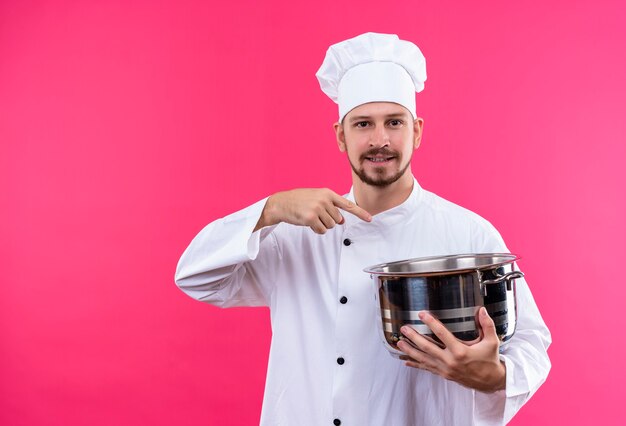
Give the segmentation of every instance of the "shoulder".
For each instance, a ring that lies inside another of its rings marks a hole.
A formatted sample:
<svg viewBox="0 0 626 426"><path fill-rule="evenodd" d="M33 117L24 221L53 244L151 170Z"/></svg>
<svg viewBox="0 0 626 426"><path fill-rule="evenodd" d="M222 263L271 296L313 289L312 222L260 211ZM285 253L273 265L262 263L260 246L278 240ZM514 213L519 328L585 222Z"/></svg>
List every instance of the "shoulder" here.
<svg viewBox="0 0 626 426"><path fill-rule="evenodd" d="M422 204L420 202L420 207L437 214L474 224L481 227L489 228L493 228L490 222L474 212L427 190L423 190Z"/></svg>
<svg viewBox="0 0 626 426"><path fill-rule="evenodd" d="M499 232L489 221L478 214L470 210L427 190L423 190L422 202L419 205L418 209L423 209L422 213L436 223L442 223L448 228L471 233L472 238L482 250L489 251L495 251L506 250L506 247Z"/></svg>

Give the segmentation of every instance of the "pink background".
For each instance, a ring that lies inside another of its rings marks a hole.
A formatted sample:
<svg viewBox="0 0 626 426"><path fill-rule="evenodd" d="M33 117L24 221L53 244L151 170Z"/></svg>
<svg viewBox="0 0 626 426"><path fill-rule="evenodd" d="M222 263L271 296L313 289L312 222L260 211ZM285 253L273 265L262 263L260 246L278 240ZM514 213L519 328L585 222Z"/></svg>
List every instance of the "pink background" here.
<svg viewBox="0 0 626 426"><path fill-rule="evenodd" d="M268 310L259 308L222 310L193 301L177 289L172 281L177 260L189 241L206 223L282 189L327 186L343 194L350 189L349 166L336 147L331 127L338 110L321 92L314 76L330 44L366 31L391 32L418 43L427 58L429 80L418 98L418 112L425 120L425 136L412 168L423 186L486 217L500 230L510 249L524 257L520 262L555 341L549 352L554 365L547 382L513 420L512 425L554 425L623 424L624 345L624 266L626 155L626 14L622 1L482 2L418 1L402 2L321 0L314 3L278 1L1 1L0 17L0 425L241 425L258 424L270 337Z"/></svg>

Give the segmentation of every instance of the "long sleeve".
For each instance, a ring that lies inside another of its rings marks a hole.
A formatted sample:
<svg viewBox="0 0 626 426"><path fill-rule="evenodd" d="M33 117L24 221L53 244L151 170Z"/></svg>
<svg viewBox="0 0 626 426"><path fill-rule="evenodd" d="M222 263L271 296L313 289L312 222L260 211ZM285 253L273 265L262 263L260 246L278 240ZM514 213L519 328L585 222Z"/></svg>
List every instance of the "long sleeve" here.
<svg viewBox="0 0 626 426"><path fill-rule="evenodd" d="M475 392L475 423L483 425L502 425L508 423L519 410L530 398L547 378L551 365L547 350L551 342L551 335L542 318L526 281L524 278L515 280L518 317L516 331L510 341L502 345L500 352L500 359L506 363L506 386L505 390L492 393ZM483 242L483 252L509 252L502 239L494 228Z"/></svg>
<svg viewBox="0 0 626 426"><path fill-rule="evenodd" d="M267 197L251 206L208 224L192 241L179 260L174 280L180 289L194 299L222 307L239 306L268 306L280 253L276 239L272 234L276 225L253 232L267 200Z"/></svg>

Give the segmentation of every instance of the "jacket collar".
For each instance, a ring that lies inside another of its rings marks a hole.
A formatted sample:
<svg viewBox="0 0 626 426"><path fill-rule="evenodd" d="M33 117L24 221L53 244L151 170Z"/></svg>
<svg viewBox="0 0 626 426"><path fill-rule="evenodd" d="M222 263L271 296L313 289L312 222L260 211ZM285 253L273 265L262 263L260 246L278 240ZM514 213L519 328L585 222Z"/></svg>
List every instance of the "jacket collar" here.
<svg viewBox="0 0 626 426"><path fill-rule="evenodd" d="M362 226L367 228L371 227L382 228L393 225L409 218L415 211L423 195L423 190L415 178L412 190L408 198L403 202L397 206L382 212L373 216L372 223L365 222L353 215L349 214L343 214L347 225L351 227ZM354 186L346 196L346 198L354 202Z"/></svg>

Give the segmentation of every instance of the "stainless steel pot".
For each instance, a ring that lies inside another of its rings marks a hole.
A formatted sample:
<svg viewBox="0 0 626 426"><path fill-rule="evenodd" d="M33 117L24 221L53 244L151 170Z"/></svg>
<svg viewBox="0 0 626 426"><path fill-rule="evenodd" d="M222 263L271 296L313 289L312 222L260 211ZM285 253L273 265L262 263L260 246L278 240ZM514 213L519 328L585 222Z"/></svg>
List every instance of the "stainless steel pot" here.
<svg viewBox="0 0 626 426"><path fill-rule="evenodd" d="M390 352L397 356L402 354L397 347L397 342L404 338L399 329L404 325L408 325L440 346L444 345L418 317L418 312L426 310L441 321L458 339L469 342L477 340L480 336L477 314L481 306L485 306L489 314L495 322L496 332L501 342L506 342L512 337L515 330L517 315L515 288L515 279L523 277L523 273L514 269L514 263L518 258L515 254L485 253L419 258L376 265L366 268L365 272L370 273L377 285L377 302L380 308L380 328L384 342Z"/></svg>

